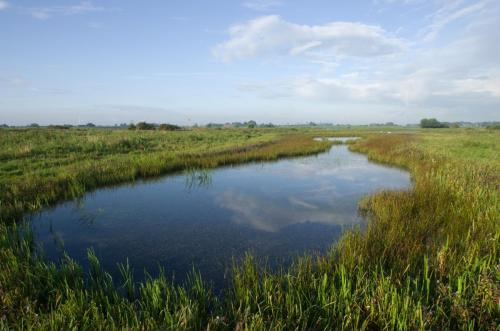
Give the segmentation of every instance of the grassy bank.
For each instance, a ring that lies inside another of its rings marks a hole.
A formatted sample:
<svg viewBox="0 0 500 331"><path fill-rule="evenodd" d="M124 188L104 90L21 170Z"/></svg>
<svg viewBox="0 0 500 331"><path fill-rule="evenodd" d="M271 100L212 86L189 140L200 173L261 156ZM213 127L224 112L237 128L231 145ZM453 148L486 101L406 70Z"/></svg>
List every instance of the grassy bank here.
<svg viewBox="0 0 500 331"><path fill-rule="evenodd" d="M500 231L499 218L500 162L497 155L500 145L500 133L484 130L432 130L398 134L363 133L368 138L351 145L352 149L367 153L371 159L404 167L411 171L415 186L408 191L378 193L363 200L360 206L371 222L364 232L349 231L323 258L303 257L288 269L274 275L262 269L249 257L234 270L233 286L222 297L215 297L195 273L185 286L173 285L165 276L135 285L128 265L122 265L123 286L116 288L93 254L88 252L91 265L89 277L85 278L78 266L69 259L58 268L41 260L34 252L29 230L4 223L0 228L0 310L1 327L48 329L111 329L115 328L154 329L266 330L271 329L433 329L437 330L474 329L495 330L500 322ZM92 149L87 156L62 156L55 147L53 157L27 153L33 164L26 159L22 173L7 174L2 167L2 192L8 189L9 195L2 195L2 215L12 215L98 186L166 172L183 167L212 167L223 164L315 152L324 149L325 145L313 144L308 135L291 135L275 130L263 131L177 132L180 146L192 135L216 135L220 143L203 144L190 150L190 141L176 152L165 151L166 145L154 145L148 153L137 148L121 154ZM3 154L15 170L20 143ZM49 133L29 133L40 136Z"/></svg>
<svg viewBox="0 0 500 331"><path fill-rule="evenodd" d="M260 160L271 160L284 156L293 156L322 152L330 145L326 142L311 142L310 137L292 132L276 130L203 130L175 132L111 130L100 129L72 130L44 129L29 129L25 130L0 130L0 219L7 220L17 218L25 212L35 210L61 200L74 198L90 190L107 185L133 181L139 178L146 178L189 168L211 168L224 165Z"/></svg>

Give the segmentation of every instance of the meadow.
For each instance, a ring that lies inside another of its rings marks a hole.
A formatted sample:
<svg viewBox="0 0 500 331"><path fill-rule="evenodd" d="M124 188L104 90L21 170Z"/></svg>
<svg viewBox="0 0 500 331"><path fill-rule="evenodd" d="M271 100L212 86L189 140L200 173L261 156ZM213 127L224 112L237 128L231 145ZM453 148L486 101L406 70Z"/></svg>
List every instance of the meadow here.
<svg viewBox="0 0 500 331"><path fill-rule="evenodd" d="M294 129L205 129L171 132L92 129L5 129L0 132L0 327L4 329L78 329L291 330L371 329L497 330L500 323L500 204L500 134L499 130L467 129L391 130L392 134L367 129L333 130L308 128ZM352 150L365 153L373 160L405 168L411 172L414 184L408 191L383 191L367 197L360 202L359 209L370 220L366 230L350 230L322 257L302 256L291 267L272 273L249 256L235 268L231 286L221 295L216 295L194 270L187 284L177 285L163 275L137 284L131 276L131 266L124 262L121 266L122 278L117 286L92 252L87 253L91 267L87 274L69 257L57 266L44 260L36 251L30 229L22 220L22 215L66 199L71 199L96 188L187 169L211 168L223 165L318 153L327 149L331 143L313 141L313 136L343 136L347 135L364 137L349 145Z"/></svg>

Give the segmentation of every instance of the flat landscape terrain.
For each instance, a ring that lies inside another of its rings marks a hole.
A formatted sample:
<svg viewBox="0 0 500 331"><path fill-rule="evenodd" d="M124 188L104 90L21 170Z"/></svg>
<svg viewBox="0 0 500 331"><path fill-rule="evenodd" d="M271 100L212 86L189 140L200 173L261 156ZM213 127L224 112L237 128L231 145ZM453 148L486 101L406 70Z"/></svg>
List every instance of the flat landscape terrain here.
<svg viewBox="0 0 500 331"><path fill-rule="evenodd" d="M352 329L473 329L496 330L500 322L500 255L500 130L485 129L419 129L354 127L339 130L308 127L286 128L224 129L196 129L180 131L152 131L105 129L0 129L0 317L0 329L183 329L187 330ZM26 216L62 202L81 198L88 191L179 172L209 173L217 167L324 153L331 148L335 141L316 141L315 137L361 137L348 143L349 150L367 155L370 160L410 171L412 185L409 189L383 190L366 196L359 201L359 212L368 221L365 227L346 230L325 254L298 256L290 266L271 270L262 265L250 254L236 264L229 276L230 285L219 293L194 268L187 280L179 285L164 273L137 283L133 277L133 265L119 260L121 276L112 278L92 250L88 251L88 268L84 268L68 256L57 263L51 262L38 250L31 223L22 219Z"/></svg>

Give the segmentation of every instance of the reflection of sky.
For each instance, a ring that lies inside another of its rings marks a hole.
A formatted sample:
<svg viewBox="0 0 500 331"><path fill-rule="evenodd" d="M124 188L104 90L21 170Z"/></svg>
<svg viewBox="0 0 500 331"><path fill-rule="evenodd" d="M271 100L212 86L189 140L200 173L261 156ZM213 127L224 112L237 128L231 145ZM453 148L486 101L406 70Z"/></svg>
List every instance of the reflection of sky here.
<svg viewBox="0 0 500 331"><path fill-rule="evenodd" d="M357 215L357 202L364 195L381 188L400 188L408 186L409 178L405 172L369 162L365 156L348 151L347 146L336 146L328 153L313 157L291 160L285 160L275 164L257 165L214 174L215 182L226 181L237 181L239 176L247 176L249 180L244 187L231 187L225 184L215 200L217 205L232 212L232 221L265 231L275 231L292 224L308 222L332 225L351 225L360 221Z"/></svg>
<svg viewBox="0 0 500 331"><path fill-rule="evenodd" d="M408 174L400 170L368 162L364 155L349 152L346 145L332 147L328 153L307 157L221 168L211 171L210 185L186 186L186 177L182 175L168 176L158 179L98 190L87 195L77 202L68 202L42 212L34 218L33 225L37 241L42 244L49 258L58 258L62 244L70 256L85 265L86 248L93 247L104 262L116 267L116 262L127 258L141 269L156 269L158 263L170 267L172 272L182 273L195 263L200 270L214 268L231 260L231 256L240 254L246 250L253 250L264 256L280 257L293 250L322 249L328 246L344 225L350 226L361 221L357 214L357 203L362 196L383 188L405 188L411 183Z"/></svg>
<svg viewBox="0 0 500 331"><path fill-rule="evenodd" d="M299 197L290 197L284 201L268 199L262 196L232 191L227 191L217 197L217 201L220 206L233 212L232 220L236 223L246 225L259 230L273 232L294 224L308 222L329 225L353 224L359 220L355 212L352 211L356 206L348 201L333 201L326 203L324 201L308 202L304 199Z"/></svg>

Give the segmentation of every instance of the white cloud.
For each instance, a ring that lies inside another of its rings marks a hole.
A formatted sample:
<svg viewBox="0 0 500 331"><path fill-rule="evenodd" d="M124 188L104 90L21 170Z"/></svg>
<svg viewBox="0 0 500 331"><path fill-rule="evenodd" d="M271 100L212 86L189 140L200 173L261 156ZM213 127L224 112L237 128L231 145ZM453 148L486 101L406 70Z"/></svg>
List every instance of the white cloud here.
<svg viewBox="0 0 500 331"><path fill-rule="evenodd" d="M339 57L370 57L391 54L401 51L405 46L404 40L389 35L382 27L354 22L333 22L323 25L301 25L285 21L278 16L263 16L242 24L233 26L229 29L230 39L216 46L213 50L213 54L218 58L226 62L234 60L264 55L299 55L312 54L319 55L324 58Z"/></svg>
<svg viewBox="0 0 500 331"><path fill-rule="evenodd" d="M471 78L459 79L453 82L454 87L452 92L465 94L466 93L474 92L479 94L490 95L490 96L500 98L500 75L496 74L498 75L491 77Z"/></svg>
<svg viewBox="0 0 500 331"><path fill-rule="evenodd" d="M25 11L31 16L37 19L44 20L54 17L59 16L69 16L85 14L93 12L102 12L107 10L103 7L93 5L90 1L82 1L78 4L69 6L60 6L38 7L26 8Z"/></svg>
<svg viewBox="0 0 500 331"><path fill-rule="evenodd" d="M301 76L288 79L288 84L273 82L259 85L254 83L254 90L262 96L277 94L285 95L289 97L329 103L350 103L371 105L375 104L422 108L444 107L451 109L470 107L475 102L491 109L500 107L500 65L487 60L486 55L484 62L478 61L478 55L484 53L494 58L500 58L500 53L497 49L487 50L483 49L493 42L495 28L488 38L484 34L480 37L488 39L481 42L476 40L458 41L437 49L411 52L410 61L399 58L380 63L373 67L385 69L377 71L371 67L361 72L353 72L342 75L317 75ZM470 51L462 51L464 47Z"/></svg>
<svg viewBox="0 0 500 331"><path fill-rule="evenodd" d="M400 41L381 28L357 23L336 22L320 26L299 25L287 22L276 16L266 16L231 28L229 40L216 46L214 54L225 61L269 55L281 55L284 66L298 61L286 62L290 58L304 57L309 66L302 66L301 73L261 80L237 84L238 92L255 94L266 100L275 98L288 99L291 104L305 103L319 107L339 107L347 109L360 108L368 114L370 109L388 113L390 109L405 116L416 118L433 114L442 115L444 120L476 119L485 120L498 120L500 101L500 46L497 41L500 28L500 3L491 1L467 2L458 0L442 2L438 10L428 16L431 23L420 30L413 40ZM308 57L322 52L323 57ZM310 64L317 64L318 68L311 68ZM426 44L423 40L436 42Z"/></svg>
<svg viewBox="0 0 500 331"><path fill-rule="evenodd" d="M265 11L270 9L276 7L283 5L285 3L281 0L252 0L248 1L245 1L242 5L250 9L258 11Z"/></svg>
<svg viewBox="0 0 500 331"><path fill-rule="evenodd" d="M380 86L376 83L369 83L353 82L348 78L333 78L311 77L298 77L292 83L293 89L293 93L297 96L310 99L332 101L346 101L346 100L359 102L365 100L371 99L380 92Z"/></svg>

